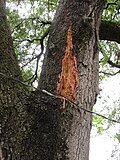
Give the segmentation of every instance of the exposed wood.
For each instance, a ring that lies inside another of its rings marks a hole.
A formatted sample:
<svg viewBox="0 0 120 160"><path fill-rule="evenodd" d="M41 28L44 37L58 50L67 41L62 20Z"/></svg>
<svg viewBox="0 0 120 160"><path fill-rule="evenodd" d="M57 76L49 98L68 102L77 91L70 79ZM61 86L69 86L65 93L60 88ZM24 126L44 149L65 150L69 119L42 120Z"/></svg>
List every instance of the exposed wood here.
<svg viewBox="0 0 120 160"><path fill-rule="evenodd" d="M99 63L98 52L99 54L98 45L99 38L98 34L101 16L104 6L104 1L98 0L97 2L93 0L89 1L88 0L82 1L74 0L67 0L63 1L61 0L57 12L53 21L50 29L47 50L44 61L42 69L41 77L38 87L52 92L56 94L61 94L69 98L84 108L91 110L96 100L96 97L98 93ZM62 145L62 149L67 152L66 153L63 158L62 150L58 150L61 159L70 160L89 160L89 146L91 126L92 118L91 114L82 111L79 113L75 110L67 110L69 115L71 112L72 118L70 121L70 126L69 130L63 131L64 145ZM63 108L67 109L67 107L63 101L59 108ZM71 77L75 79L72 81L73 85L71 88ZM74 73L78 74L74 77ZM70 95L74 91L74 95ZM69 66L67 63L69 60ZM64 118L64 123L66 123ZM66 82L66 84L63 83Z"/></svg>

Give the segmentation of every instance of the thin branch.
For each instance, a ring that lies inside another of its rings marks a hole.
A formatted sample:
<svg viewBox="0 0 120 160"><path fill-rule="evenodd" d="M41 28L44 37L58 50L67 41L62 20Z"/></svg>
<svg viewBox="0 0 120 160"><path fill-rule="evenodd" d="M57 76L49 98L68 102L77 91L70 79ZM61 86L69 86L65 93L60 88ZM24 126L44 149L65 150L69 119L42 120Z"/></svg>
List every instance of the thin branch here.
<svg viewBox="0 0 120 160"><path fill-rule="evenodd" d="M74 108L80 112L80 110L82 110L91 114L93 114L103 118L110 121L115 123L119 123L120 125L120 121L115 120L107 117L96 112L92 111L89 110L82 107L81 107L67 98L63 96L56 95L52 93L42 89L39 89L30 85L27 84L11 76L8 76L1 72L0 71L0 75L9 79L15 82L19 83L23 85L31 88L31 87L36 90L40 91L50 96L61 99L65 101L65 100L74 106Z"/></svg>
<svg viewBox="0 0 120 160"><path fill-rule="evenodd" d="M21 69L22 69L34 60L40 55L36 55L34 56L27 62L22 66L21 65ZM38 46L37 44L33 50L32 55L36 54L35 53L36 48L40 45L38 43Z"/></svg>
<svg viewBox="0 0 120 160"><path fill-rule="evenodd" d="M107 63L113 67L120 68L120 65L112 62L111 60L106 61L109 62Z"/></svg>
<svg viewBox="0 0 120 160"><path fill-rule="evenodd" d="M109 73L101 71L98 73L106 74L107 75L114 76L120 73L120 69L118 72L111 74L113 73Z"/></svg>
<svg viewBox="0 0 120 160"><path fill-rule="evenodd" d="M119 37L120 33L120 26L118 22L114 22L103 20L101 22L99 36L100 36L100 40L103 40L114 41L120 44L120 35ZM40 21L43 25L50 24L52 23L50 21L46 21L40 20ZM23 40L26 41L27 41L31 43L36 40L36 41L40 39L32 39L34 40L27 39ZM21 25L25 19L23 20L16 26L14 27L16 28L20 26L18 25ZM24 41L15 40L15 41L19 42L23 42ZM30 19L34 19L36 18L32 18ZM14 28L13 31L11 32L14 32ZM38 19L40 19L39 17Z"/></svg>
<svg viewBox="0 0 120 160"><path fill-rule="evenodd" d="M110 7L108 6L114 5L118 5L118 4L114 2L112 3L107 3L106 7L103 9L108 9Z"/></svg>
<svg viewBox="0 0 120 160"><path fill-rule="evenodd" d="M43 54L44 48L43 41L41 41L40 45L41 43L41 53L37 56L36 67L35 72L33 76L32 78L31 76L32 81L31 82L32 85L33 81L34 83L37 78L37 75L39 62L40 59Z"/></svg>
<svg viewBox="0 0 120 160"><path fill-rule="evenodd" d="M33 18L28 18L22 19L20 23L19 23L13 28L12 33L16 30L14 29L17 28L25 21L32 20L32 21L36 20L44 25L48 25L49 24L50 26L51 22L52 21L44 21L42 18L38 17L31 17Z"/></svg>
<svg viewBox="0 0 120 160"><path fill-rule="evenodd" d="M40 40L41 49L41 53L37 56L36 67L34 75L28 80L27 81L33 80L30 82L32 85L33 81L34 83L37 78L37 74L38 70L39 62L40 59L43 54L44 48L44 43L43 45L44 40L47 36L49 33L49 27L44 34L42 36Z"/></svg>
<svg viewBox="0 0 120 160"><path fill-rule="evenodd" d="M12 35L15 30L15 28L17 28L27 19L23 19L22 21L15 26L11 32Z"/></svg>
<svg viewBox="0 0 120 160"><path fill-rule="evenodd" d="M27 41L30 43L33 43L35 41L40 41L40 44L42 40L48 35L49 31L50 26L49 28L48 26L47 30L46 30L41 38L37 38L31 39L33 40L26 38L28 39L19 40L13 39L13 41L20 43Z"/></svg>
<svg viewBox="0 0 120 160"><path fill-rule="evenodd" d="M38 58L39 55L35 55L37 56L33 57L26 63L20 67L22 69L34 60ZM33 53L34 53L34 52L33 51Z"/></svg>
<svg viewBox="0 0 120 160"><path fill-rule="evenodd" d="M36 38L35 38L31 40L30 39L26 39L20 40L13 39L13 41L20 43L27 41L30 43L33 43L35 41L40 41L42 39Z"/></svg>

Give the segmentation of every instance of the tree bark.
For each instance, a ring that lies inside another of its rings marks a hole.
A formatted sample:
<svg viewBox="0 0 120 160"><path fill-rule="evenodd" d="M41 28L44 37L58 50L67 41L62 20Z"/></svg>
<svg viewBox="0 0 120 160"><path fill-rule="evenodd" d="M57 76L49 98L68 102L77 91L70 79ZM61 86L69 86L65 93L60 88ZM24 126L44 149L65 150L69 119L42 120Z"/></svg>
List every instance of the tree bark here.
<svg viewBox="0 0 120 160"><path fill-rule="evenodd" d="M5 1L4 0L0 0L0 74L1 72L0 76L0 159L3 160L13 159L17 160L21 158L19 158L19 153L23 150L22 141L24 137L25 139L27 132L27 121L28 121L27 117L24 103L26 98L26 94L28 97L28 93L25 87L15 82L11 81L11 77L17 78L18 80L22 80L21 73L18 64L16 56L14 51L13 44L11 36L9 27L7 21L5 5ZM3 74L4 74L10 78L3 77L2 73Z"/></svg>
<svg viewBox="0 0 120 160"><path fill-rule="evenodd" d="M26 87L21 84L15 82L9 77L15 77L21 81L21 75L15 54L13 48L12 40L10 34L8 25L6 19L4 1L0 0L0 34L0 51L1 61L0 72L5 73L10 79L0 76L0 89L1 131L1 145L0 158L7 160L60 160L89 160L89 150L90 134L92 119L92 114L83 111L75 109L74 105L66 101L65 98L66 98L80 106L91 111L96 99L98 92L98 71L99 67L98 54L99 27L102 13L104 6L104 0L61 0L50 30L49 38L43 66L37 91L30 92ZM63 96L62 98L54 97L39 90L43 89L55 94Z"/></svg>
<svg viewBox="0 0 120 160"><path fill-rule="evenodd" d="M43 65L40 81L38 87L52 92L52 93L59 94L73 101L80 106L91 111L96 99L98 92L98 72L99 68L98 55L98 43L99 37L98 37L100 21L102 12L104 5L104 1L99 0L97 2L93 0L89 1L67 0L65 1L61 1L50 30L47 51ZM71 160L87 160L89 156L89 149L90 135L92 116L91 114L82 111L79 113L74 109L72 109L72 119L70 122L70 126L65 135L65 146L67 146L66 157L64 158ZM62 108L65 108L65 105L63 104Z"/></svg>
<svg viewBox="0 0 120 160"><path fill-rule="evenodd" d="M120 44L120 24L116 22L105 21L101 21L100 29L99 36L100 36L100 40L103 40L114 41Z"/></svg>

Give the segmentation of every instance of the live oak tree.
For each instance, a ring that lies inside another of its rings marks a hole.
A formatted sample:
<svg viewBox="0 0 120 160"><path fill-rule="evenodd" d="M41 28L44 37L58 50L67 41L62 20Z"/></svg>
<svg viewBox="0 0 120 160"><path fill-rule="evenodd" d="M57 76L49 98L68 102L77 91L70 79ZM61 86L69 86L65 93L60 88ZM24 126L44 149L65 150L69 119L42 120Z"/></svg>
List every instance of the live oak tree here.
<svg viewBox="0 0 120 160"><path fill-rule="evenodd" d="M29 87L23 81L22 73L21 73L15 53L9 25L7 19L5 6L6 0L0 0L0 122L1 120L0 131L1 137L0 139L1 143L0 156L1 160L79 160L89 160L89 151L90 133L92 125L92 116L91 112L97 96L99 92L98 86L99 80L99 46L98 48L99 34L101 39L112 40L119 43L120 39L119 34L120 30L120 26L112 21L112 23L104 21L101 22L101 16L106 3L106 1L102 0L61 0L54 18L49 30L49 36L45 55L39 82L38 89L31 91ZM111 60L107 61L112 65L116 65ZM42 41L41 42L41 51L43 46ZM106 30L108 26L110 30ZM116 64L118 68L120 64Z"/></svg>

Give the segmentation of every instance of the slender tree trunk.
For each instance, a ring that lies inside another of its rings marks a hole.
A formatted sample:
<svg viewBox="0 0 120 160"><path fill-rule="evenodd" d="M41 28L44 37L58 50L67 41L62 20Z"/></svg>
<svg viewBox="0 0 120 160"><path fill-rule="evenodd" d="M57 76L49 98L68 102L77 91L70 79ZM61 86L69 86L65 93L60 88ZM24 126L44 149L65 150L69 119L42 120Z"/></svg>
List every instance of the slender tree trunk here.
<svg viewBox="0 0 120 160"><path fill-rule="evenodd" d="M90 134L92 118L91 114L74 108L76 107L63 99L65 98L57 98L40 91L29 92L23 85L9 79L0 75L0 91L1 129L1 143L0 158L7 160L9 159L14 160L89 160L89 150ZM104 0L60 0L59 6L51 27L43 66L38 87L38 89L43 89L58 95L58 94L74 102L81 107L91 111L96 99L98 92L98 71L99 67L98 56L98 42L99 38L98 35L101 16L104 5ZM1 72L9 76L16 77L17 79L21 79L21 75L14 52L12 41L6 19L4 1L0 0L0 58L1 63L0 68L0 72Z"/></svg>
<svg viewBox="0 0 120 160"><path fill-rule="evenodd" d="M9 27L7 21L5 5L5 1L4 0L0 0L0 160L8 160L13 159L17 160L21 158L19 158L19 153L21 152L23 148L22 143L23 137L25 137L27 132L26 131L27 117L24 105L24 103L26 95L26 93L28 97L28 93L25 87L16 82L12 81L11 82L11 78L4 77L3 74L4 74L9 77L13 77L19 80L22 80L21 75L16 56L14 51L13 44L11 36Z"/></svg>

